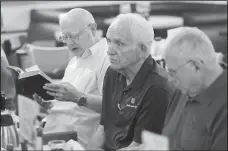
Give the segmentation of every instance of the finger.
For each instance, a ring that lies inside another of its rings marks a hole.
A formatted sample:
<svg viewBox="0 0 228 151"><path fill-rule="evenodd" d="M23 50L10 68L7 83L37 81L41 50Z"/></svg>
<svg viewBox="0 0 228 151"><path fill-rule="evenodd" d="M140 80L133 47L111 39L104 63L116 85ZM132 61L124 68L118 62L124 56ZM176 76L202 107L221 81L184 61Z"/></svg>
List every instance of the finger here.
<svg viewBox="0 0 228 151"><path fill-rule="evenodd" d="M40 98L37 94L33 94L33 96L34 100L38 103L41 103L42 100Z"/></svg>
<svg viewBox="0 0 228 151"><path fill-rule="evenodd" d="M56 100L61 101L66 101L61 97L55 97Z"/></svg>
<svg viewBox="0 0 228 151"><path fill-rule="evenodd" d="M36 101L38 95L35 93L34 92L33 97Z"/></svg>
<svg viewBox="0 0 228 151"><path fill-rule="evenodd" d="M66 82L61 82L60 85L68 85L70 83Z"/></svg>
<svg viewBox="0 0 228 151"><path fill-rule="evenodd" d="M62 97L62 93L57 93L46 91L46 93L54 97Z"/></svg>
<svg viewBox="0 0 228 151"><path fill-rule="evenodd" d="M61 87L59 90L60 93L64 93L66 90L66 88L65 87Z"/></svg>
<svg viewBox="0 0 228 151"><path fill-rule="evenodd" d="M43 89L54 92L58 92L59 91L59 87L58 89L45 86L43 86Z"/></svg>
<svg viewBox="0 0 228 151"><path fill-rule="evenodd" d="M45 87L54 89L58 89L63 86L61 84L57 84L47 83L43 86Z"/></svg>

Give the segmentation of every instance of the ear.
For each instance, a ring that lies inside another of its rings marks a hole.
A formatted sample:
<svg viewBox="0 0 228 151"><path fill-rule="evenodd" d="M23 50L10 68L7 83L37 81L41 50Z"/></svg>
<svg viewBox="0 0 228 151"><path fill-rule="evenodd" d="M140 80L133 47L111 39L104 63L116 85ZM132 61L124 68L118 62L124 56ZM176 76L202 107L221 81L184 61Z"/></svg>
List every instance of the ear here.
<svg viewBox="0 0 228 151"><path fill-rule="evenodd" d="M143 53L147 52L147 48L146 45L142 44L140 44L140 48L141 52L145 52Z"/></svg>
<svg viewBox="0 0 228 151"><path fill-rule="evenodd" d="M93 23L89 25L90 28L92 32L93 36L95 36L96 35L97 25L96 23Z"/></svg>

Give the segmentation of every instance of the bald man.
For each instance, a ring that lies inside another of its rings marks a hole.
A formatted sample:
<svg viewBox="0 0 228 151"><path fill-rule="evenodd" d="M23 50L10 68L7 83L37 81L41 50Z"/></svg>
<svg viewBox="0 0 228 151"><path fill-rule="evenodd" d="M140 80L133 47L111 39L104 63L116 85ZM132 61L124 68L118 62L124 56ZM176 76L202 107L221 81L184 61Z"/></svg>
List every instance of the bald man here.
<svg viewBox="0 0 228 151"><path fill-rule="evenodd" d="M182 27L173 29L168 32L167 44L165 52L165 58L169 75L169 81L182 91L175 95L173 101L169 106L163 131L163 134L169 137L170 150L227 150L227 71L222 69L220 65L221 57L221 53L216 53L212 44L212 43L206 34L196 28L186 27Z"/></svg>
<svg viewBox="0 0 228 151"><path fill-rule="evenodd" d="M141 144L141 133L144 128L159 134L161 133L165 116L167 105L172 94L172 89L166 78L167 76L165 69L157 64L150 54L150 49L153 42L154 33L152 27L146 19L137 14L128 13L130 14L122 14L118 16L108 29L107 33L108 49L108 55L111 64L105 75L103 90L102 112L101 116L100 125L89 144L88 149L93 149L102 148L106 150L119 150L117 149L129 150L133 149Z"/></svg>
<svg viewBox="0 0 228 151"><path fill-rule="evenodd" d="M64 131L75 130L78 134L78 139L85 147L91 134L98 124L101 110L102 90L104 75L109 65L110 64L106 54L108 48L106 38L100 39L96 31L97 27L94 18L91 13L84 9L76 8L61 16L59 22L62 33L61 40L66 43L69 49L75 57L71 59L65 71L62 81L58 84L46 84L44 87L48 94L54 97L57 101L45 101L35 94L34 99L48 110L49 114L47 118L47 122L44 130L49 132Z"/></svg>

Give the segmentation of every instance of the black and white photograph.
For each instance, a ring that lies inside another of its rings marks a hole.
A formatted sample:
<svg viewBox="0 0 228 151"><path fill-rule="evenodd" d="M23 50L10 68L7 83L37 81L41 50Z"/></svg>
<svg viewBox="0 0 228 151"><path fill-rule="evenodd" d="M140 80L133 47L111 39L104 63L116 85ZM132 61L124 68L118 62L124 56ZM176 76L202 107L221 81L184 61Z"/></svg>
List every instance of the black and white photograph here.
<svg viewBox="0 0 228 151"><path fill-rule="evenodd" d="M19 1L1 0L1 125L1 151L88 151L92 150L103 151L147 150L154 151L162 150L169 151L203 150L218 151L227 151L227 1L86 1Z"/></svg>

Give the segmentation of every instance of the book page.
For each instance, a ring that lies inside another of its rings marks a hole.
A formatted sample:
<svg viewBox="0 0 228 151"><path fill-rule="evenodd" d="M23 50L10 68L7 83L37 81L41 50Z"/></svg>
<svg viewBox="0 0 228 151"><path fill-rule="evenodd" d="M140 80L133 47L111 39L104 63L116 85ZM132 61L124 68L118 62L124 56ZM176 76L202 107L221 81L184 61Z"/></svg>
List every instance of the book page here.
<svg viewBox="0 0 228 151"><path fill-rule="evenodd" d="M165 135L160 135L147 131L143 131L142 134L142 141L144 145L146 150L169 150L169 141L168 137L164 136Z"/></svg>
<svg viewBox="0 0 228 151"><path fill-rule="evenodd" d="M25 69L26 72L35 71L39 70L40 71L39 67L36 65L33 66Z"/></svg>
<svg viewBox="0 0 228 151"><path fill-rule="evenodd" d="M41 70L40 69L37 65L35 65L31 67L25 69L26 72L20 75L19 78L19 79L31 76L38 74L42 75L43 77L52 83L54 81L52 79Z"/></svg>

